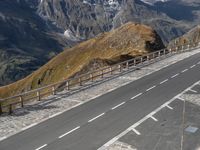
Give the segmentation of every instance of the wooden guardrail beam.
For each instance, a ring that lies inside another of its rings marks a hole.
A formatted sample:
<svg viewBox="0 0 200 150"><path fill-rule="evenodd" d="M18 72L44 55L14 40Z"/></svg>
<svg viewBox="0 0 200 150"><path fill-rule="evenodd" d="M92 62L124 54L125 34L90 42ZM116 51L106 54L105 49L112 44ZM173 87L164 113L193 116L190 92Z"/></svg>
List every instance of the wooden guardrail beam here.
<svg viewBox="0 0 200 150"><path fill-rule="evenodd" d="M122 72L124 68L130 69L130 66L136 66L139 64L143 64L143 62L148 62L153 59L158 58L162 57L160 56L165 56L169 54L172 55L174 51L175 53L173 54L180 52L188 51L192 49L190 48L197 47L200 43L200 42L196 42L198 43L193 43L187 44L177 47L170 49L165 49L154 52L141 56L139 56L123 62L121 62L112 66L106 67L101 68L94 71L91 71L87 73L71 79L69 79L52 84L33 90L14 96L6 98L0 101L0 115L3 113L3 109L2 102L6 102L8 100L15 99L19 99L19 102L14 102L3 107L7 107L9 111L9 113L13 113L12 112L15 107L14 106L21 103L21 107L24 107L24 102L28 100L33 99L37 98L39 102L41 100L41 96L43 96L46 94L41 95L41 91L43 91L51 89L51 91L45 93L50 93L54 95L56 94L56 87L59 87L59 85L65 85L64 88L66 90L70 90L70 86L73 86L78 84L82 86L84 82L91 81L93 82L95 78L99 77L103 78L105 74L110 74L112 75L114 71ZM29 97L29 96L33 96L31 95L36 95L36 97ZM28 99L24 97L28 96Z"/></svg>

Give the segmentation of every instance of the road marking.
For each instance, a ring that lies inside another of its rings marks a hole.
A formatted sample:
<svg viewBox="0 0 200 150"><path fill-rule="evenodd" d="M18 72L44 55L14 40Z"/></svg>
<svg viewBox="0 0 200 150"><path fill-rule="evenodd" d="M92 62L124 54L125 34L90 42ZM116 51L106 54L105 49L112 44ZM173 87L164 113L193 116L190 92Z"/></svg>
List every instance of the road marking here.
<svg viewBox="0 0 200 150"><path fill-rule="evenodd" d="M180 74L179 73L174 75L170 78L175 78L176 77Z"/></svg>
<svg viewBox="0 0 200 150"><path fill-rule="evenodd" d="M176 98L182 101L184 101L186 100L180 97L178 97Z"/></svg>
<svg viewBox="0 0 200 150"><path fill-rule="evenodd" d="M112 108L112 110L113 110L121 106L127 102L123 102L119 104Z"/></svg>
<svg viewBox="0 0 200 150"><path fill-rule="evenodd" d="M200 64L200 62L196 63L199 64Z"/></svg>
<svg viewBox="0 0 200 150"><path fill-rule="evenodd" d="M197 93L197 91L190 89L188 90L195 93Z"/></svg>
<svg viewBox="0 0 200 150"><path fill-rule="evenodd" d="M172 110L174 109L170 106L168 105L167 105L166 106L166 107Z"/></svg>
<svg viewBox="0 0 200 150"><path fill-rule="evenodd" d="M155 118L156 117L150 116L150 118L157 122L159 120Z"/></svg>
<svg viewBox="0 0 200 150"><path fill-rule="evenodd" d="M48 145L46 144L43 145L36 149L34 150L40 150Z"/></svg>
<svg viewBox="0 0 200 150"><path fill-rule="evenodd" d="M23 128L22 127L22 131L26 130L38 124L39 123L34 123L30 125Z"/></svg>
<svg viewBox="0 0 200 150"><path fill-rule="evenodd" d="M168 79L165 80L159 83L162 84L168 81Z"/></svg>
<svg viewBox="0 0 200 150"><path fill-rule="evenodd" d="M193 68L197 65L193 65L189 68Z"/></svg>
<svg viewBox="0 0 200 150"><path fill-rule="evenodd" d="M91 122L104 115L106 114L104 113L101 114L89 120L88 122Z"/></svg>
<svg viewBox="0 0 200 150"><path fill-rule="evenodd" d="M67 135L75 131L81 127L79 126L75 128L64 134L58 137L60 138L58 139L62 138Z"/></svg>
<svg viewBox="0 0 200 150"><path fill-rule="evenodd" d="M157 86L153 86L151 87L145 91L147 91L147 92L155 88Z"/></svg>
<svg viewBox="0 0 200 150"><path fill-rule="evenodd" d="M134 128L132 129L137 135L141 135L141 133Z"/></svg>
<svg viewBox="0 0 200 150"><path fill-rule="evenodd" d="M2 141L8 137L5 136L3 137L2 138L1 136L0 141Z"/></svg>
<svg viewBox="0 0 200 150"><path fill-rule="evenodd" d="M185 72L189 70L187 69L186 69L181 72L183 73Z"/></svg>
<svg viewBox="0 0 200 150"><path fill-rule="evenodd" d="M140 93L135 96L130 99L134 99L142 95L144 93Z"/></svg>
<svg viewBox="0 0 200 150"><path fill-rule="evenodd" d="M127 134L129 132L137 127L152 116L154 115L162 109L168 105L172 102L176 100L177 99L187 91L188 91L189 88L186 89L182 92L176 96L174 97L173 98L162 105L146 116L134 124L130 127L126 129L126 130L119 134L115 137L110 140L102 146L96 150L102 150L106 148L111 145L118 140L123 136ZM195 82L197 83L191 85L190 88L194 87L198 82Z"/></svg>

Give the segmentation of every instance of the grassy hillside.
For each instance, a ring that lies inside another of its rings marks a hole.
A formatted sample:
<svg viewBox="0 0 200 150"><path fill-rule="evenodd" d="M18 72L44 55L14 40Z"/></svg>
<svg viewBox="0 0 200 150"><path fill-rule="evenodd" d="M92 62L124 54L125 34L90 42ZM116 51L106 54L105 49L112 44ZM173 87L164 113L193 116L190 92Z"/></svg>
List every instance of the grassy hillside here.
<svg viewBox="0 0 200 150"><path fill-rule="evenodd" d="M155 31L151 28L147 26L138 24L130 23L125 24L125 25L110 32L101 34L95 38L82 43L70 49L66 49L66 50L55 57L45 65L24 79L9 85L0 88L0 97L4 97L8 96L13 95L20 92L33 89L38 87L59 81L73 76L76 74L81 72L87 68L90 70L117 62L121 61L128 58L144 54L153 51L164 48L164 46L160 38ZM98 65L89 65L96 63Z"/></svg>

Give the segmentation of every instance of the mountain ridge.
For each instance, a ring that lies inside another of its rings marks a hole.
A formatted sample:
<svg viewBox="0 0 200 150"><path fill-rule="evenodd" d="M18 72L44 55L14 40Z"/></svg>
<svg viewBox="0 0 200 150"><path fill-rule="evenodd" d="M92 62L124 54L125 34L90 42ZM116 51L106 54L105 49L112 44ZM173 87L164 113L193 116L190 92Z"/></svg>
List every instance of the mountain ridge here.
<svg viewBox="0 0 200 150"><path fill-rule="evenodd" d="M0 88L0 95L3 97L23 92L42 86L60 81L83 73L92 70L99 69L97 68L109 65L132 58L136 56L141 55L146 53L164 48L164 44L158 34L151 28L147 26L138 24L128 23L123 26L109 32L100 34L96 37L81 43L74 47L66 50L55 57L42 67L30 75L23 79L14 83Z"/></svg>

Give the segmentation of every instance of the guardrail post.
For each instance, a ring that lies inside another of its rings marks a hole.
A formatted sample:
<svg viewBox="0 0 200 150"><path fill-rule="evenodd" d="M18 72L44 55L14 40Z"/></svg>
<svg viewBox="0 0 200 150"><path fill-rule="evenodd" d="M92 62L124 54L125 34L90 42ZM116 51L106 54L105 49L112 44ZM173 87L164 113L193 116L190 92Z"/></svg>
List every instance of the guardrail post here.
<svg viewBox="0 0 200 150"><path fill-rule="evenodd" d="M70 90L69 85L69 81L67 81L66 84L66 89L67 91Z"/></svg>
<svg viewBox="0 0 200 150"><path fill-rule="evenodd" d="M10 116L13 112L12 108L12 104L9 104L9 114Z"/></svg>
<svg viewBox="0 0 200 150"><path fill-rule="evenodd" d="M0 102L0 115L3 114L2 102Z"/></svg>
<svg viewBox="0 0 200 150"><path fill-rule="evenodd" d="M140 58L140 62L142 65L143 61L143 57Z"/></svg>
<svg viewBox="0 0 200 150"><path fill-rule="evenodd" d="M153 53L153 60L155 57L155 53Z"/></svg>
<svg viewBox="0 0 200 150"><path fill-rule="evenodd" d="M41 101L40 91L37 91L38 102L39 101Z"/></svg>
<svg viewBox="0 0 200 150"><path fill-rule="evenodd" d="M80 76L79 79L79 85L82 86L82 80Z"/></svg>
<svg viewBox="0 0 200 150"><path fill-rule="evenodd" d="M161 54L160 50L158 53L158 57L160 58Z"/></svg>
<svg viewBox="0 0 200 150"><path fill-rule="evenodd" d="M134 64L132 65L136 66L136 59L134 59Z"/></svg>
<svg viewBox="0 0 200 150"><path fill-rule="evenodd" d="M52 94L55 95L56 94L55 90L55 86L53 86L52 89Z"/></svg>
<svg viewBox="0 0 200 150"><path fill-rule="evenodd" d="M90 78L93 83L94 80L93 73L90 73Z"/></svg>
<svg viewBox="0 0 200 150"><path fill-rule="evenodd" d="M120 73L122 70L122 69L121 65L122 64L118 65L119 71Z"/></svg>
<svg viewBox="0 0 200 150"><path fill-rule="evenodd" d="M104 76L104 73L102 69L101 74L101 78L105 77Z"/></svg>
<svg viewBox="0 0 200 150"><path fill-rule="evenodd" d="M127 60L126 65L126 67L129 71L129 62Z"/></svg>
<svg viewBox="0 0 200 150"><path fill-rule="evenodd" d="M113 74L112 67L111 65L110 70L111 76Z"/></svg>
<svg viewBox="0 0 200 150"><path fill-rule="evenodd" d="M176 51L178 54L178 47L176 47Z"/></svg>
<svg viewBox="0 0 200 150"><path fill-rule="evenodd" d="M150 59L149 55L147 55L147 61L151 60Z"/></svg>
<svg viewBox="0 0 200 150"><path fill-rule="evenodd" d="M22 109L24 106L23 98L22 95L19 97L20 99Z"/></svg>
<svg viewBox="0 0 200 150"><path fill-rule="evenodd" d="M188 48L189 50L190 46L188 43Z"/></svg>

